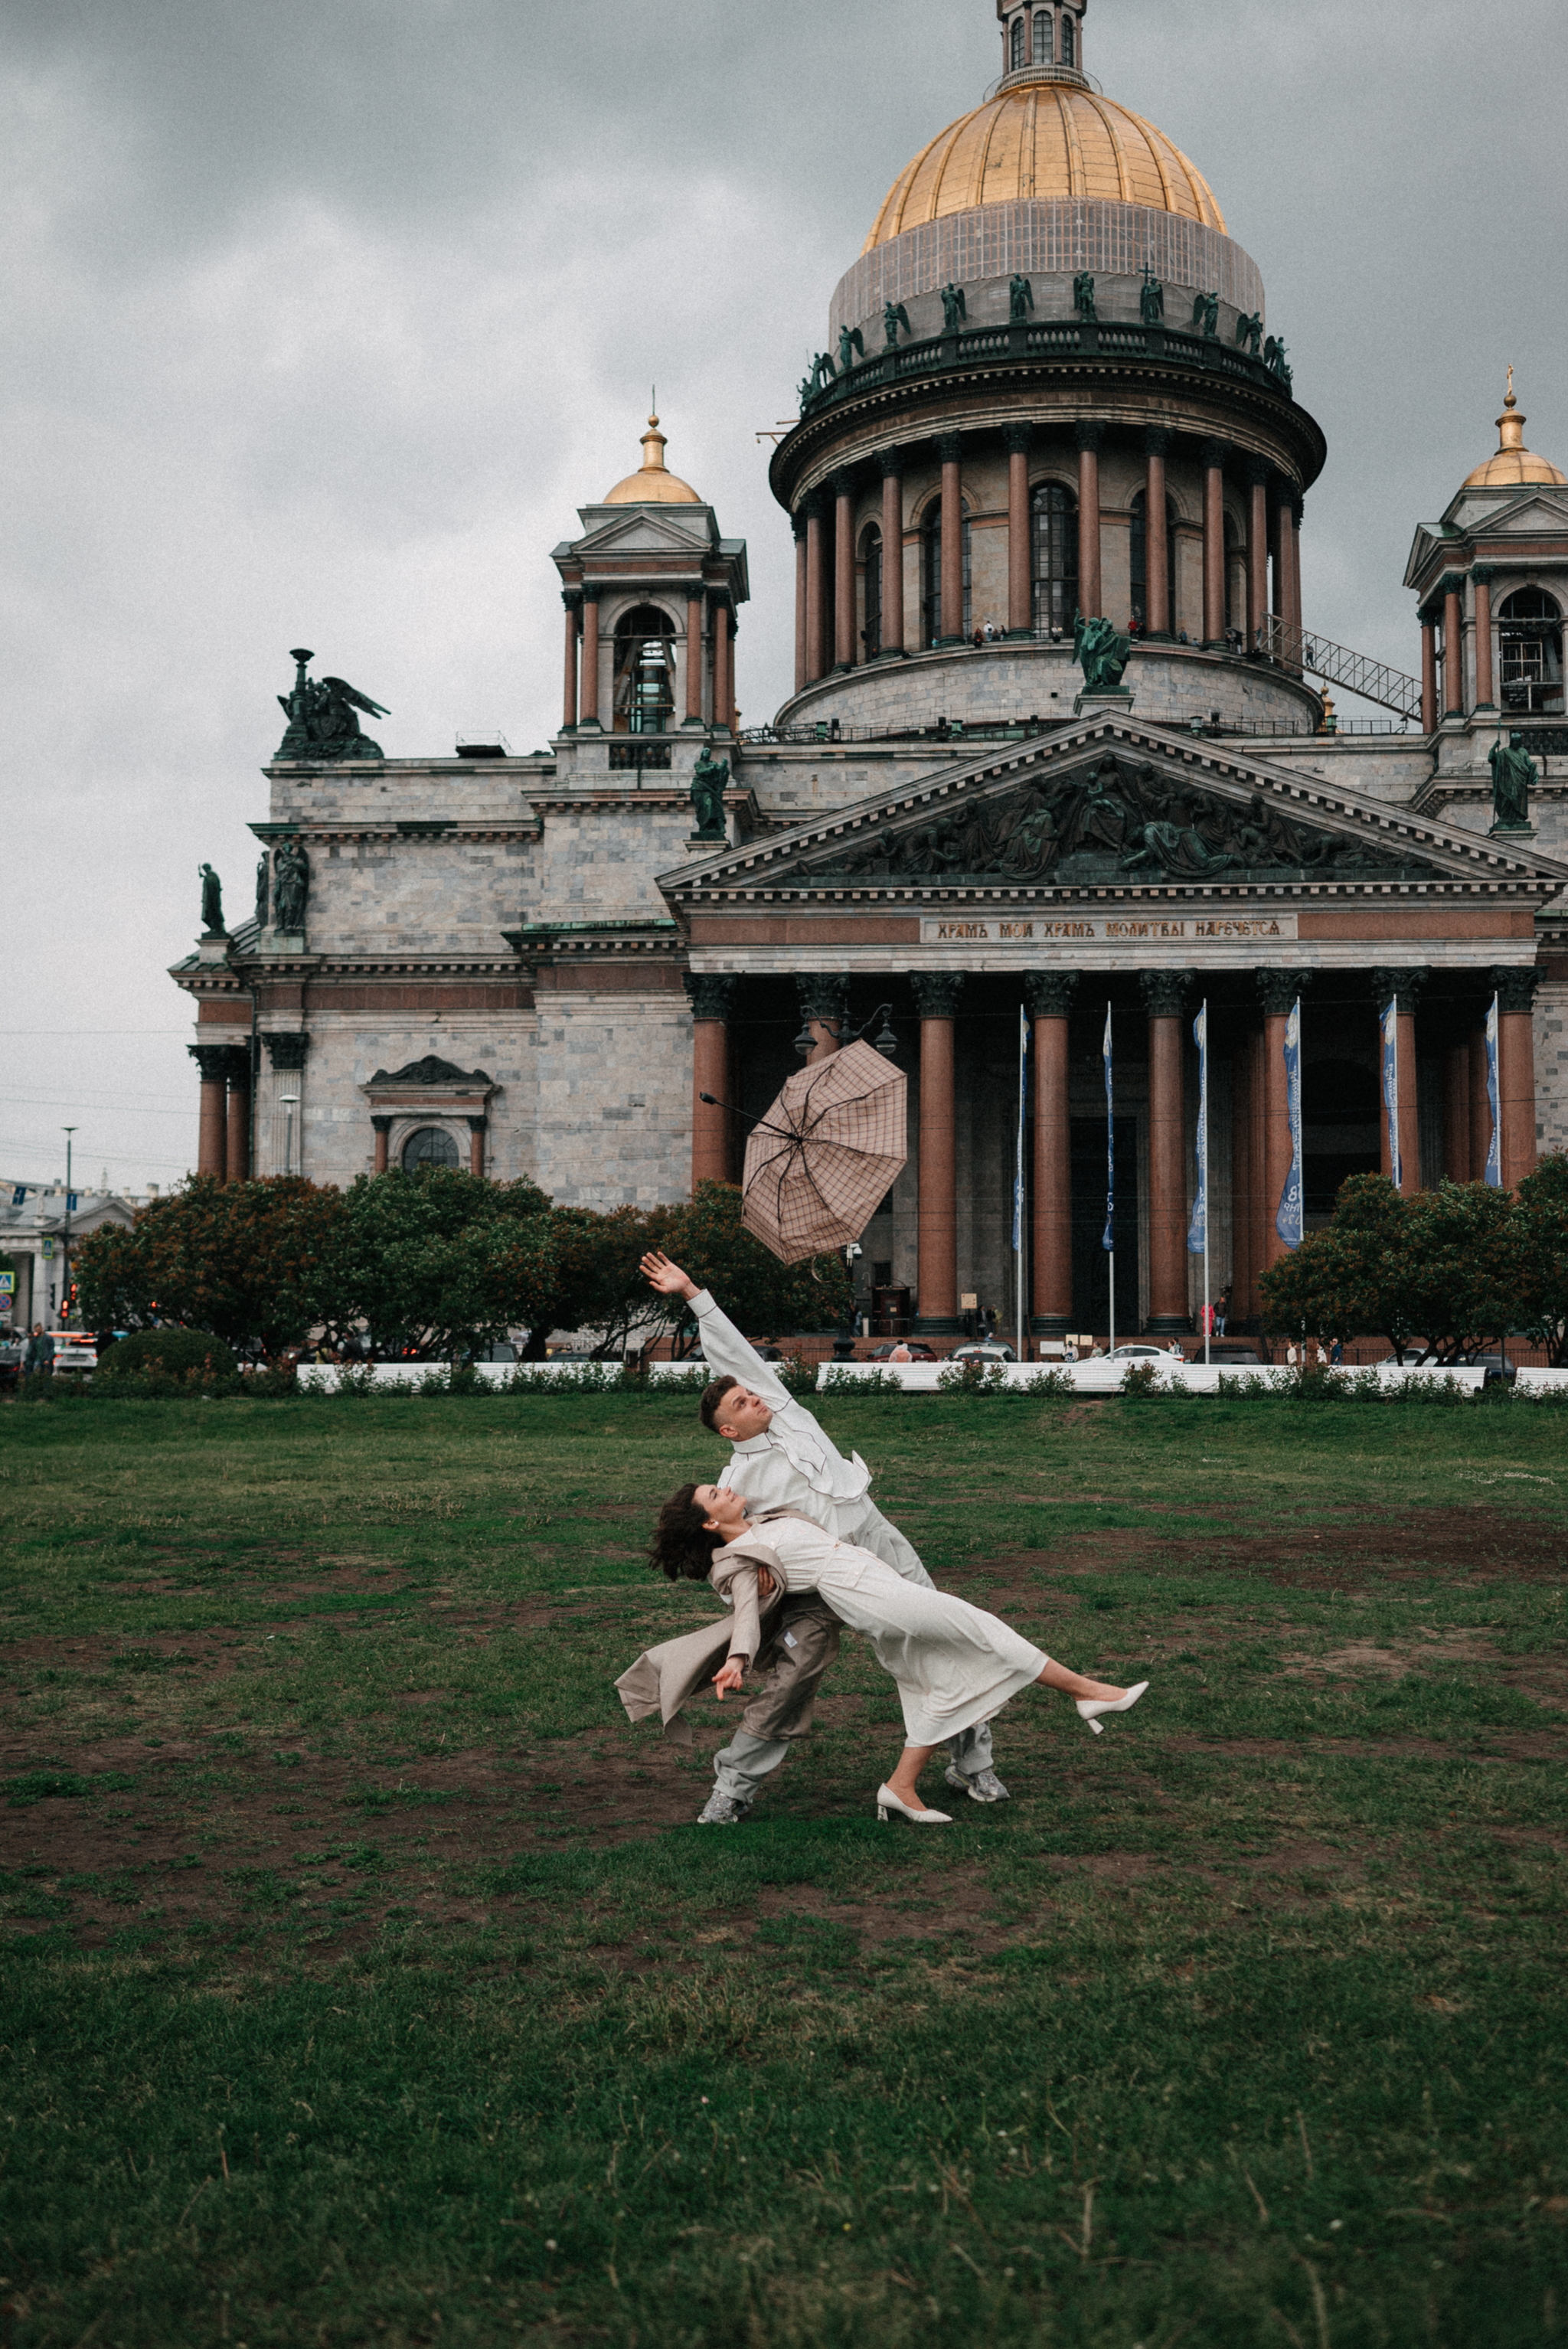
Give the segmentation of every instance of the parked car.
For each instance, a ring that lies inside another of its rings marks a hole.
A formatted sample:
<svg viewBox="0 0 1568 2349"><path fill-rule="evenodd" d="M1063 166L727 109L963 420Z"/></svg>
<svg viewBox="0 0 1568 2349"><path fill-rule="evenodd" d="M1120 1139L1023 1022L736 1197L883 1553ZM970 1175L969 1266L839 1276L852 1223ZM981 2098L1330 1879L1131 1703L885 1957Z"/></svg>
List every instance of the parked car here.
<svg viewBox="0 0 1568 2349"><path fill-rule="evenodd" d="M879 1363L889 1361L898 1347L903 1347L911 1360L914 1361L930 1362L937 1359L934 1350L925 1343L915 1340L892 1340L885 1342L875 1349L866 1359L872 1362Z"/></svg>
<svg viewBox="0 0 1568 2349"><path fill-rule="evenodd" d="M1114 1361L1150 1360L1170 1361L1173 1357L1168 1348L1144 1342L1135 1342L1118 1346L1107 1359Z"/></svg>
<svg viewBox="0 0 1568 2349"><path fill-rule="evenodd" d="M1209 1361L1212 1365L1228 1368L1262 1367L1267 1359L1253 1344L1238 1341L1213 1340L1210 1342ZM1204 1360L1202 1343L1200 1340L1194 1347L1191 1360L1201 1364Z"/></svg>
<svg viewBox="0 0 1568 2349"><path fill-rule="evenodd" d="M18 1384L26 1351L25 1340L15 1338L8 1338L0 1342L0 1390L12 1389Z"/></svg>
<svg viewBox="0 0 1568 2349"><path fill-rule="evenodd" d="M1506 1352L1493 1351L1461 1354L1458 1359L1458 1365L1470 1368L1480 1367L1483 1371L1483 1385L1511 1383L1517 1379L1517 1368Z"/></svg>
<svg viewBox="0 0 1568 2349"><path fill-rule="evenodd" d="M1017 1357L1013 1348L1002 1341L993 1340L971 1342L955 1350L950 1359L954 1361L978 1361L982 1362L1016 1363Z"/></svg>
<svg viewBox="0 0 1568 2349"><path fill-rule="evenodd" d="M98 1365L98 1346L96 1338L90 1334L57 1330L53 1333L55 1341L54 1372L57 1377L88 1377Z"/></svg>

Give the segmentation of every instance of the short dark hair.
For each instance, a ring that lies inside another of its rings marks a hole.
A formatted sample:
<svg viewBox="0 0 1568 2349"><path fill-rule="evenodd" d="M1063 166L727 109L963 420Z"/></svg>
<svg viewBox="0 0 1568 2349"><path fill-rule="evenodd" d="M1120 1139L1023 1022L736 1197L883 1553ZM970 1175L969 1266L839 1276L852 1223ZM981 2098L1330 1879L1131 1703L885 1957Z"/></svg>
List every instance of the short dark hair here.
<svg viewBox="0 0 1568 2349"><path fill-rule="evenodd" d="M740 1385L741 1381L735 1376L725 1376L709 1383L703 1392L699 1405L699 1414L703 1423L710 1433L718 1433L719 1407L729 1392Z"/></svg>
<svg viewBox="0 0 1568 2349"><path fill-rule="evenodd" d="M694 1500L697 1486L688 1483L667 1499L661 1508L648 1554L651 1562L670 1579L707 1580L715 1551L725 1544L726 1536L706 1528L705 1514Z"/></svg>

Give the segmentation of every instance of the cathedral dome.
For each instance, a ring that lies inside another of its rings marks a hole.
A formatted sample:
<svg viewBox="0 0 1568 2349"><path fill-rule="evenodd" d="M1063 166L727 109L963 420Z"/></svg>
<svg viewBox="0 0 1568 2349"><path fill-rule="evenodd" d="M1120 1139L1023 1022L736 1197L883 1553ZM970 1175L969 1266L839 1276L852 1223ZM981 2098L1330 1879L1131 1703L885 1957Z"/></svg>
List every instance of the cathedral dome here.
<svg viewBox="0 0 1568 2349"><path fill-rule="evenodd" d="M668 471L663 459L667 438L660 431L658 416L653 414L642 440L644 453L642 467L612 488L602 502L605 504L700 504L704 502L697 491Z"/></svg>
<svg viewBox="0 0 1568 2349"><path fill-rule="evenodd" d="M1568 476L1548 460L1525 449L1522 436L1526 417L1517 412L1517 400L1513 387L1513 369L1510 366L1504 411L1499 419L1500 444L1498 450L1466 479L1464 489L1511 488L1530 484L1568 486Z"/></svg>
<svg viewBox="0 0 1568 2349"><path fill-rule="evenodd" d="M902 171L884 202L863 250L868 254L909 230L974 208L1028 201L1120 202L1171 213L1226 234L1225 220L1206 181L1192 163L1152 124L1093 90L1079 76L1033 74L1009 82L985 104L947 127Z"/></svg>

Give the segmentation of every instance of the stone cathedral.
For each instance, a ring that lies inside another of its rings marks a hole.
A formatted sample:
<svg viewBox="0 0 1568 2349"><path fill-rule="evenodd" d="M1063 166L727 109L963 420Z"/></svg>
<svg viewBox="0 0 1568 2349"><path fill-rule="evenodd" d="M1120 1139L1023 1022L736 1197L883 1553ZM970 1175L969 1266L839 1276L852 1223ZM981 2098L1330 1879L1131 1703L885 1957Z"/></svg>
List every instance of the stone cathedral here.
<svg viewBox="0 0 1568 2349"><path fill-rule="evenodd" d="M1119 1321L1170 1334L1191 1329L1198 1267L1184 1247L1194 1180L1197 1007L1209 1009L1212 1275L1247 1325L1294 1156L1284 1037L1299 1000L1306 1224L1324 1221L1346 1174L1397 1166L1405 1189L1481 1176L1496 1129L1505 1185L1568 1139L1568 732L1563 676L1568 481L1529 450L1511 374L1497 447L1413 534L1411 675L1377 667L1314 633L1300 607L1304 507L1329 454L1251 258L1198 167L1089 75L1082 0L998 0L1000 78L903 169L830 302L827 332L769 472L796 547L795 689L770 725L737 731L737 621L749 596L747 548L666 462L666 438L650 418L640 467L580 512L581 533L553 548L564 609L562 721L548 752L520 759L490 740L430 759L386 759L363 729L382 713L301 648L261 821L255 919L207 934L171 976L194 1002L204 1172L299 1172L329 1184L394 1165L457 1164L593 1206L677 1201L700 1178L738 1176L745 1128L802 1058L826 1055L885 1006L910 1083L909 1163L863 1237L866 1288L906 1289L922 1331L953 1334L966 1299L1003 1307L1014 1293L1013 1185L1021 1013L1030 1036L1024 1257L1034 1334L1106 1329L1104 1027L1114 1033ZM1377 730L1338 727L1336 683L1388 710ZM1383 1013L1395 1005L1395 1099L1383 1096ZM990 0L971 0L982 85Z"/></svg>

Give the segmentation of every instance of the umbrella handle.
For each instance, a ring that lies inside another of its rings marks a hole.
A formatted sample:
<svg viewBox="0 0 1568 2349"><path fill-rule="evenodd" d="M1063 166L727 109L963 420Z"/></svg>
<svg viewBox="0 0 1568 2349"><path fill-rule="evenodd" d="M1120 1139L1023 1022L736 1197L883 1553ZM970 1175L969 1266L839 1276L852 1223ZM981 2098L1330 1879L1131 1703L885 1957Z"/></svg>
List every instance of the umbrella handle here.
<svg viewBox="0 0 1568 2349"><path fill-rule="evenodd" d="M698 1097L701 1102L708 1105L717 1106L752 1124L759 1131L770 1132L790 1140L799 1140L799 1134L789 1129L782 1129L770 1125L761 1119L752 1117L730 1104L725 1103L710 1093L703 1092Z"/></svg>

